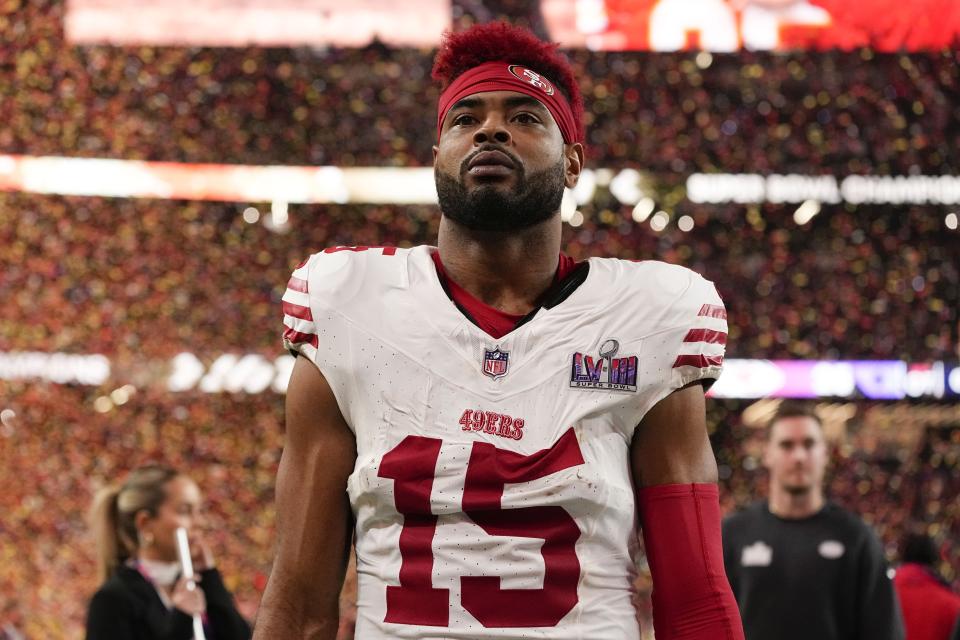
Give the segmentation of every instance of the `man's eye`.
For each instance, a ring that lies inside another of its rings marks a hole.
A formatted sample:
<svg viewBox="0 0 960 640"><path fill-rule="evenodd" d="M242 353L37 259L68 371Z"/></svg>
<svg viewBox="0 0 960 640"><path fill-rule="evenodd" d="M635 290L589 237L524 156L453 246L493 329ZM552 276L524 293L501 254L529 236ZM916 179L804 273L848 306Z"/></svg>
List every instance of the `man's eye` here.
<svg viewBox="0 0 960 640"><path fill-rule="evenodd" d="M531 124L538 123L540 120L533 115L528 113L520 113L515 116L515 119L519 122L523 124Z"/></svg>
<svg viewBox="0 0 960 640"><path fill-rule="evenodd" d="M474 117L468 114L462 114L455 117L453 121L453 126L461 126L470 124L475 121Z"/></svg>

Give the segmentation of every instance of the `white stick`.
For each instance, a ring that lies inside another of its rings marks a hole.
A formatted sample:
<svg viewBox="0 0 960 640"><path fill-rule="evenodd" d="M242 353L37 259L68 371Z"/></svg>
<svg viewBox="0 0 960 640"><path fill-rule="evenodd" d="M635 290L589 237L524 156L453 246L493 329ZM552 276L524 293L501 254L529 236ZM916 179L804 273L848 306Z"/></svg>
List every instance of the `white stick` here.
<svg viewBox="0 0 960 640"><path fill-rule="evenodd" d="M188 539L186 529L179 526L176 530L176 536L177 548L183 577L188 580L188 589L192 590L196 588L194 580L194 573ZM202 624L202 618L198 615L194 615L193 620L194 640L206 640Z"/></svg>

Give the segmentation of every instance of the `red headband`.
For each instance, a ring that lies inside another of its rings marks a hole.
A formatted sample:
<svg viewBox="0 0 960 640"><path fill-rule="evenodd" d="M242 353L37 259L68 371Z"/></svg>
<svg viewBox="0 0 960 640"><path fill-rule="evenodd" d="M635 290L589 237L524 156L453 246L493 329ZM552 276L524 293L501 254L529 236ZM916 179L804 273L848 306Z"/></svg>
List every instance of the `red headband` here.
<svg viewBox="0 0 960 640"><path fill-rule="evenodd" d="M514 91L528 95L540 101L549 111L559 127L565 143L577 142L575 119L571 106L564 96L543 76L520 65L513 65L502 62L487 62L464 72L443 92L439 99L437 129L439 138L444 118L453 105L468 95L488 91Z"/></svg>

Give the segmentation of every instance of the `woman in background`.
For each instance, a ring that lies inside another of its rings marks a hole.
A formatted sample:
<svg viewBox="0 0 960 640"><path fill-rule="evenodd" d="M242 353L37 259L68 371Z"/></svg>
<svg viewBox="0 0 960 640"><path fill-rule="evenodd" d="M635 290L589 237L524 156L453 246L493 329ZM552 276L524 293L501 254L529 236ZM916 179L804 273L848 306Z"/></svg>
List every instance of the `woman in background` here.
<svg viewBox="0 0 960 640"><path fill-rule="evenodd" d="M207 640L248 640L251 635L250 627L238 612L215 564L209 548L200 537L197 527L200 521L200 490L191 479L175 470L164 466L146 466L133 470L122 485L105 488L95 498L92 518L98 549L98 563L102 584L89 605L86 628L86 640L189 640L193 638L193 616L201 615ZM181 576L175 534L177 527L183 527L188 531L196 576L196 586Z"/></svg>

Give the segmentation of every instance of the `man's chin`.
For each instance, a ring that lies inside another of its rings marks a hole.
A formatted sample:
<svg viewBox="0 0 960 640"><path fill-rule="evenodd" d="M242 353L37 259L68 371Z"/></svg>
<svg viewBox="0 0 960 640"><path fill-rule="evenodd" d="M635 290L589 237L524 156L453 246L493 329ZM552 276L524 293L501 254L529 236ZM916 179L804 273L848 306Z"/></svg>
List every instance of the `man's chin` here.
<svg viewBox="0 0 960 640"><path fill-rule="evenodd" d="M464 175L461 181L438 170L435 175L440 207L445 217L465 227L476 231L497 232L515 232L534 226L552 217L559 209L563 194L562 181L563 164L559 163L554 169L532 174L527 181L519 171L505 172L505 176L494 179L482 179L478 176Z"/></svg>
<svg viewBox="0 0 960 640"><path fill-rule="evenodd" d="M467 178L464 183L468 197L475 198L481 198L488 194L497 194L501 197L507 196L514 193L516 189L516 184L512 176L508 175L504 176Z"/></svg>
<svg viewBox="0 0 960 640"><path fill-rule="evenodd" d="M802 496L808 494L812 491L813 487L811 484L784 484L783 487L786 492L792 496Z"/></svg>

